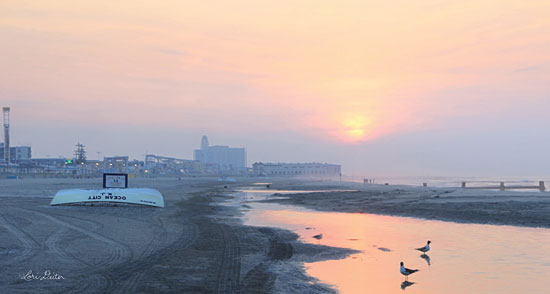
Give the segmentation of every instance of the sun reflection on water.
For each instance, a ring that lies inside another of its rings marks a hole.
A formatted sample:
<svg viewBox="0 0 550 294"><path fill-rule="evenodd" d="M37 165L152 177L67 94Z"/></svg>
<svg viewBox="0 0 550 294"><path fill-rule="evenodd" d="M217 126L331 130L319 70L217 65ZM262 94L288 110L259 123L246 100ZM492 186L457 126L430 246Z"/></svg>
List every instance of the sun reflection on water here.
<svg viewBox="0 0 550 294"><path fill-rule="evenodd" d="M272 226L291 230L299 234L302 241L322 245L349 248L363 251L342 260L331 260L305 264L307 273L326 283L331 284L342 293L484 293L544 293L546 286L546 274L549 270L550 257L547 253L547 244L550 239L550 230L529 228L455 223L355 213L321 212L270 203L256 203L252 202L244 217L247 225ZM406 267L421 270L409 277L409 283L403 283L405 279L399 272L399 264L402 260ZM426 240L432 240L432 249L427 256L414 249L425 245ZM313 237L323 233L323 238L319 240Z"/></svg>

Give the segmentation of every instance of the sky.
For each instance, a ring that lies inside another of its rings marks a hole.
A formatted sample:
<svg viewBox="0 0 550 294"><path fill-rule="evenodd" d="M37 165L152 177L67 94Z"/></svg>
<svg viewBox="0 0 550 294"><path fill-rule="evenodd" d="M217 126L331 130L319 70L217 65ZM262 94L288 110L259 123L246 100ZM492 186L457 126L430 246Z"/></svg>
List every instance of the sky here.
<svg viewBox="0 0 550 294"><path fill-rule="evenodd" d="M31 145L34 157L69 157L78 141L85 144L91 160L120 154L142 159L146 153L192 159L192 150L199 147L201 135L208 135L211 144L247 148L248 162L325 162L341 164L346 175L485 176L513 175L521 176L550 175L550 0L436 0L250 1L238 0L216 1L18 1L3 0L0 6L0 105L11 107L12 145Z"/></svg>

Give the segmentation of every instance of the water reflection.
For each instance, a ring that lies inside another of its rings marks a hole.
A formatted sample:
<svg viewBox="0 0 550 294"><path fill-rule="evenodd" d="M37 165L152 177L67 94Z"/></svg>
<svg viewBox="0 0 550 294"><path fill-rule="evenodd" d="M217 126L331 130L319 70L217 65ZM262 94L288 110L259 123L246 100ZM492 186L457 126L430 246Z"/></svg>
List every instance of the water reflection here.
<svg viewBox="0 0 550 294"><path fill-rule="evenodd" d="M428 266L431 266L431 261L430 256L426 254L423 254L419 256L421 257L421 258L425 260Z"/></svg>
<svg viewBox="0 0 550 294"><path fill-rule="evenodd" d="M423 293L427 294L444 293L450 294L467 293L545 293L547 274L550 270L550 256L547 252L550 241L550 229L544 229L486 225L464 224L377 215L313 211L300 207L286 206L270 203L246 202L253 208L243 212L243 221L249 225L278 227L291 230L300 235L303 242L318 244L318 240L311 237L323 233L322 245L349 248L363 251L342 260L333 260L304 264L308 274L336 287L340 293L400 293L406 289L408 294ZM401 261L406 261L407 267L421 270L414 274L413 282L403 284L403 276L397 272L396 266ZM415 248L420 244L430 239L437 240L438 247L430 250L430 255L425 254L419 255ZM250 198L264 199L265 195L252 192L236 194L235 201L244 200L245 193ZM391 248L391 251L383 251L378 248ZM404 288L400 290L394 286L398 284ZM438 261L432 265L431 257Z"/></svg>
<svg viewBox="0 0 550 294"><path fill-rule="evenodd" d="M400 288L403 290L404 290L408 287L413 285L414 283L415 285L415 282L405 281L404 280L401 284Z"/></svg>

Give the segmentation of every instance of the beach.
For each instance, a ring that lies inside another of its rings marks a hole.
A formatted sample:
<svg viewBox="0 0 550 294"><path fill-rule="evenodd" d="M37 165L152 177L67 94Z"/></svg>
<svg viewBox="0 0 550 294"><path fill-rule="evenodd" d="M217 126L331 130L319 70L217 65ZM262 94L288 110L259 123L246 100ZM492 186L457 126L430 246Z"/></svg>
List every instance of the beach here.
<svg viewBox="0 0 550 294"><path fill-rule="evenodd" d="M48 206L57 190L72 188L97 188L101 186L101 179L27 179L1 182L0 253L1 257L0 292L6 293L256 293L283 292L287 289L312 293L333 293L333 289L304 274L302 262L343 258L356 251L301 243L293 232L269 228L243 226L237 217L239 213L237 209L219 205L227 196L231 188L213 179L156 179L131 179L131 187L148 187L157 189L164 195L166 208L131 206Z"/></svg>
<svg viewBox="0 0 550 294"><path fill-rule="evenodd" d="M377 185L347 182L311 182L295 183L276 182L271 185L272 189L291 190L322 190L329 189L352 190L354 191L301 193L288 195L283 199L278 198L265 201L285 204L303 206L313 210L358 213L366 213L423 218L456 222L550 228L550 192L533 191L499 191L475 189L401 186L393 185Z"/></svg>
<svg viewBox="0 0 550 294"><path fill-rule="evenodd" d="M0 192L0 252L1 258L0 292L9 293L274 293L335 293L335 289L307 275L303 263L343 258L357 252L353 250L300 242L296 233L287 230L243 225L240 208L222 205L235 192L259 181L253 178L239 179L234 183L219 182L214 178L151 179L131 179L130 187L146 187L158 189L165 197L165 208L134 206L49 206L52 197L59 189L80 188L93 189L101 186L101 179L36 179L2 180ZM396 215L464 222L484 223L536 227L550 227L550 201L547 193L499 192L492 191L374 185L366 185L356 183L270 179L270 190L349 190L338 192L300 193L268 198L263 201L302 206L315 210Z"/></svg>

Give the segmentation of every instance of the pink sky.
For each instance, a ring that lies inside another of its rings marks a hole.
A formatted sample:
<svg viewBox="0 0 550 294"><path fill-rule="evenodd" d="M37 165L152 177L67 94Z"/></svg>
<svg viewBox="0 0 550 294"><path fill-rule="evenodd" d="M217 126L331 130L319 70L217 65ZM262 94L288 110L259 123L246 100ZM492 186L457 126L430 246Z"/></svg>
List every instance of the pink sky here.
<svg viewBox="0 0 550 294"><path fill-rule="evenodd" d="M535 150L522 146L499 153L502 157L518 148L536 158L544 157L542 146L550 146L548 110L550 106L550 1L524 1L497 0L457 1L431 0L407 1L364 1L224 1L215 4L203 1L4 1L0 5L0 102L13 108L14 143L32 144L35 156L69 155L76 140L89 145L90 153L142 155L147 151L188 158L203 134L210 134L214 143L248 147L250 161L329 161L343 164L352 172L418 173L418 163L429 173L454 172L451 160L442 168L439 161L427 153L433 141L452 156L457 143L441 144L442 137L463 138L475 146L483 138L497 136L491 142L499 149L501 142L530 140L523 130L541 129L533 139L541 140ZM370 158L378 153L401 160L410 158L408 165L386 164ZM487 158L488 151L481 146L470 151L475 158ZM107 125L115 133L125 132L126 137L105 134ZM475 172L476 166L462 166L460 173ZM545 172L541 164L533 173ZM413 141L421 136L425 143Z"/></svg>

